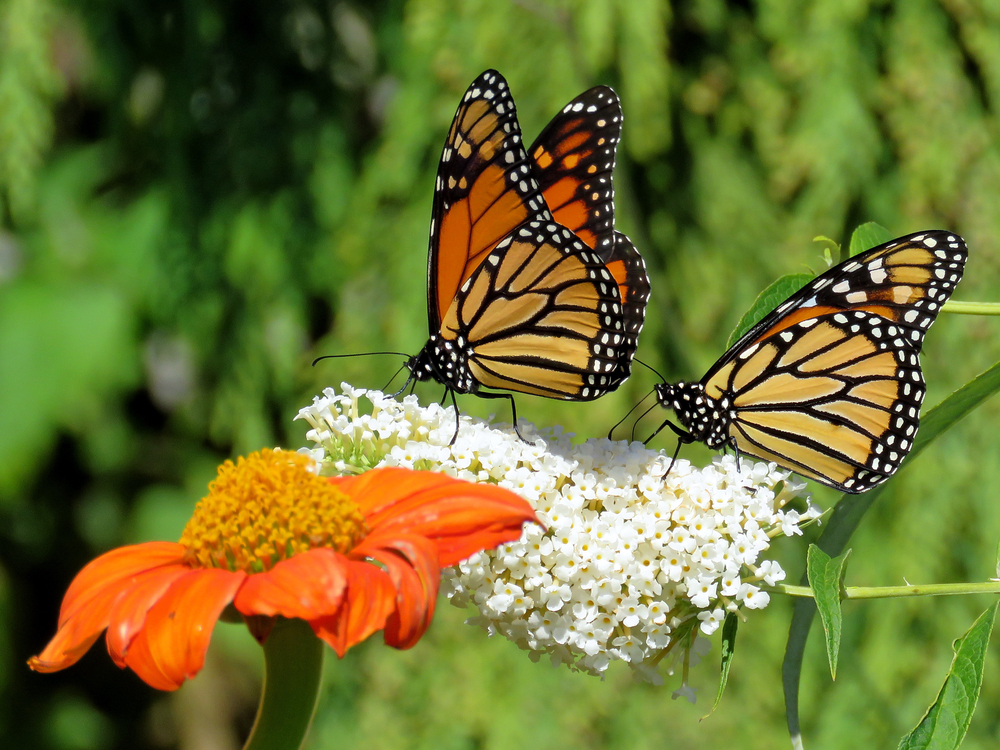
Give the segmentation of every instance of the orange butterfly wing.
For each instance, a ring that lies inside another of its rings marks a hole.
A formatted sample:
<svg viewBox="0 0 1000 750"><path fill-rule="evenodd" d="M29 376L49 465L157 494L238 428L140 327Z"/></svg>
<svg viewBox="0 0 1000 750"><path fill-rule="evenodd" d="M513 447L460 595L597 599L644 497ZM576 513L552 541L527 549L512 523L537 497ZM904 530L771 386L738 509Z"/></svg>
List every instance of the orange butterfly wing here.
<svg viewBox="0 0 1000 750"><path fill-rule="evenodd" d="M435 184L428 265L428 313L430 333L437 332L459 289L500 240L525 221L533 219L551 219L523 147L515 106L505 79L495 70L486 70L469 86L456 113L442 153Z"/></svg>
<svg viewBox="0 0 1000 750"><path fill-rule="evenodd" d="M631 373L631 363L637 347L638 337L643 327L646 307L650 292L650 287L643 258L626 235L613 230L598 238L596 248L597 253L618 286L622 309L624 341L619 348L619 358L621 365L616 384L623 382Z"/></svg>
<svg viewBox="0 0 1000 750"><path fill-rule="evenodd" d="M598 253L584 245L566 228L552 222L531 222L523 225L502 240L460 289L442 324L442 339L467 351L469 368L476 385L576 401L594 400L615 388L628 377L631 358L622 359L622 347L634 346L627 332L617 283Z"/></svg>
<svg viewBox="0 0 1000 750"><path fill-rule="evenodd" d="M926 332L961 278L969 252L963 239L951 232L931 230L901 237L858 255L820 275L754 326L723 356L702 380L705 395L714 400L729 396L734 416L729 431L741 451L779 464L841 490L858 494L884 481L897 470L912 447L925 388L918 358Z"/></svg>
<svg viewBox="0 0 1000 750"><path fill-rule="evenodd" d="M621 134L622 110L616 93L610 87L598 86L585 92L570 102L550 122L528 150L535 167L534 171L546 202L556 221L570 229L589 247L596 248L598 240L614 227L614 194L612 178L617 146Z"/></svg>

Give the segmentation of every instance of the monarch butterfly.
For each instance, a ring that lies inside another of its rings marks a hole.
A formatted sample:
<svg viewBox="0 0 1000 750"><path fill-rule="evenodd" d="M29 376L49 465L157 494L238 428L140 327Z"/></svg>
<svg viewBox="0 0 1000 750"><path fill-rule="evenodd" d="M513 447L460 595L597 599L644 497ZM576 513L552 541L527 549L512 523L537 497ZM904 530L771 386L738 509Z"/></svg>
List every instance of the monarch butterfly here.
<svg viewBox="0 0 1000 750"><path fill-rule="evenodd" d="M573 101L546 127L533 148L536 160L530 160L522 145L514 104L505 80L497 71L487 70L469 86L456 113L439 162L432 213L428 267L428 313L430 337L423 349L405 362L412 381L434 380L446 386L446 393L473 393L488 398L514 398L510 395L481 391L481 387L573 400L592 400L615 388L628 377L649 290L643 260L625 235L613 230L613 195L610 178L621 120L617 96L605 87L590 90ZM546 201L551 196L555 204L555 217Z"/></svg>
<svg viewBox="0 0 1000 750"><path fill-rule="evenodd" d="M684 429L665 421L679 436L679 445L699 440L712 448L726 447L779 465L844 492L860 494L891 477L912 447L925 390L918 358L926 332L960 280L968 254L964 239L948 231L924 231L895 239L857 255L823 273L776 308L739 339L697 383L659 384L655 390L660 405L673 410Z"/></svg>

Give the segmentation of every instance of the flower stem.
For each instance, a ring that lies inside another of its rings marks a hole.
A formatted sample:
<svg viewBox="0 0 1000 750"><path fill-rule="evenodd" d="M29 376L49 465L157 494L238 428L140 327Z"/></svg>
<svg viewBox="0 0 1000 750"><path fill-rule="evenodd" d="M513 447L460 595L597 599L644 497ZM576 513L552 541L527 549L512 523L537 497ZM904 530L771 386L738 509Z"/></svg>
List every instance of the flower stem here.
<svg viewBox="0 0 1000 750"><path fill-rule="evenodd" d="M934 596L985 593L1000 594L1000 581L986 581L988 582L937 584L898 586L868 587L849 586L842 589L842 600L861 599L894 598L917 596ZM792 596L813 598L813 593L811 587L780 584L762 587L767 591L775 593L782 593Z"/></svg>
<svg viewBox="0 0 1000 750"><path fill-rule="evenodd" d="M308 623L301 619L278 619L264 644L265 668L264 684L257 716L244 750L294 750L302 746L315 712L321 680L324 651L322 641L316 637Z"/></svg>
<svg viewBox="0 0 1000 750"><path fill-rule="evenodd" d="M977 315L990 315L995 316L1000 315L1000 303L994 302L969 302L950 300L942 306L942 311L951 313Z"/></svg>

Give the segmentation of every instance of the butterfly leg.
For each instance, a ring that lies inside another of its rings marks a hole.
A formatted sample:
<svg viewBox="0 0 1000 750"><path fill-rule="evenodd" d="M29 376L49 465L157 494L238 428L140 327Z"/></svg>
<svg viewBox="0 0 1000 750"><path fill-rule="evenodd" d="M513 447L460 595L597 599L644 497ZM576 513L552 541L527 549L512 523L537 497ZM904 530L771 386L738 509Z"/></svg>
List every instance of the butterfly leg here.
<svg viewBox="0 0 1000 750"><path fill-rule="evenodd" d="M449 394L450 390L446 385L443 395L439 403L443 406ZM456 406L456 411L457 409L457 404Z"/></svg>
<svg viewBox="0 0 1000 750"><path fill-rule="evenodd" d="M392 394L392 398L396 398L405 391L408 386L412 383L415 389L416 380L411 372L410 375L399 390ZM395 379L395 374L392 378ZM411 395L413 391L411 388ZM392 383L391 379L389 382ZM389 384L387 383L386 388Z"/></svg>
<svg viewBox="0 0 1000 750"><path fill-rule="evenodd" d="M695 440L691 434L674 424L669 420L665 420L644 443L647 444L661 431L666 427L670 427L673 432L678 436L678 442L667 469L663 477L664 482L669 475L676 460L682 445L693 443Z"/></svg>
<svg viewBox="0 0 1000 750"><path fill-rule="evenodd" d="M449 393L450 393L456 417L456 425L454 434L448 446L453 446L456 441L460 427L460 416L454 391L449 388L446 388L445 394L442 399L442 404Z"/></svg>
<svg viewBox="0 0 1000 750"><path fill-rule="evenodd" d="M518 426L518 420L516 412L516 406L513 395L509 393L492 393L478 390L477 395L483 398L498 399L506 399L510 401L512 413L514 431L522 442L531 445L535 444L526 440L520 432Z"/></svg>
<svg viewBox="0 0 1000 750"><path fill-rule="evenodd" d="M608 435L608 439L612 440L613 432L638 408L639 408L649 395L653 394L652 390L650 393L643 397L643 399L630 409L629 412L610 429ZM648 412L653 407L651 407L637 419L633 426L631 439L634 440L635 427L638 423Z"/></svg>
<svg viewBox="0 0 1000 750"><path fill-rule="evenodd" d="M735 454L736 462L737 472L739 472L741 467L741 460L742 456L738 446L734 437L731 437L727 442L727 446L733 449Z"/></svg>
<svg viewBox="0 0 1000 750"><path fill-rule="evenodd" d="M405 365L399 368L381 390L384 393L387 389L405 367ZM404 391L410 381L409 377L406 382L403 386Z"/></svg>

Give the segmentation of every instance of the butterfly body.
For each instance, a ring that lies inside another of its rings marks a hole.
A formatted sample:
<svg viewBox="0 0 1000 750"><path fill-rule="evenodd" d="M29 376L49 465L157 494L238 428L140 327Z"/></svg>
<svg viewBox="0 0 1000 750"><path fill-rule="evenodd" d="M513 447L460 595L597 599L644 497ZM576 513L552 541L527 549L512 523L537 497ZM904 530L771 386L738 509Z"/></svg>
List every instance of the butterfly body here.
<svg viewBox="0 0 1000 750"><path fill-rule="evenodd" d="M905 236L866 251L828 270L765 316L733 345L698 383L662 384L656 388L660 405L674 410L683 428L681 442L701 441L713 448L728 448L770 461L845 492L856 493L871 489L893 474L912 447L925 388L919 361L924 335L961 278L968 252L963 239L946 231L927 231Z"/></svg>

